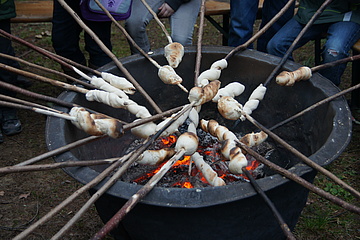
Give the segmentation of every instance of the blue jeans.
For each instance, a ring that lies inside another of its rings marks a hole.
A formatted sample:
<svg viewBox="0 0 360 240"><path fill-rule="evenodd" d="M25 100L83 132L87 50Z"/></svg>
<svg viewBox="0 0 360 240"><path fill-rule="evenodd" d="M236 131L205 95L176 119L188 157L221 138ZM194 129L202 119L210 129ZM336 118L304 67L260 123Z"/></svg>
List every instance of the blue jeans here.
<svg viewBox="0 0 360 240"><path fill-rule="evenodd" d="M83 30L73 18L60 4L57 0L54 0L54 8L52 24L53 24L52 33L52 41L55 52L60 55L76 62L86 65L86 60L84 55L79 46L80 34ZM84 33L85 49L89 54L89 65L95 67L100 67L112 61L111 58L107 56L107 54L103 52L96 42L86 33ZM99 22L82 20L93 31L110 50L112 49L111 40L111 22ZM66 1L69 6L80 16L79 0L72 0L70 1Z"/></svg>
<svg viewBox="0 0 360 240"><path fill-rule="evenodd" d="M194 26L196 22L200 8L201 4L201 0L193 0L182 4L177 10L170 18L171 37L174 42L178 42L184 46L191 45L192 41ZM142 49L146 52L150 51L151 47L146 31L147 24L153 19L152 15L140 0L133 0L132 9L132 13L130 17L126 20L125 25L126 30L133 39L139 46ZM147 0L148 5L152 8L154 12L158 12L158 8L166 1L164 0ZM130 44L130 48L132 53L138 53L137 49ZM161 32L157 33L161 35Z"/></svg>
<svg viewBox="0 0 360 240"><path fill-rule="evenodd" d="M351 48L360 38L360 25L353 22L336 22L338 23L324 24L316 24L309 28L309 29L300 40L298 44L295 46L294 50L299 48L307 43L308 41L316 39L325 33L327 33L327 40L322 50L322 63L327 63L345 58L349 56L349 52ZM281 30L277 32L268 44L268 53L281 57L285 54L287 50L301 31L304 26L292 18ZM340 85L341 77L346 67L346 63L319 71L320 74L332 81L336 85ZM293 60L292 55L288 59Z"/></svg>
<svg viewBox="0 0 360 240"><path fill-rule="evenodd" d="M256 19L258 8L259 0L230 0L230 25L229 34L228 45L235 47L243 44L251 38L253 34L253 26ZM278 21L271 26L257 41L257 50L261 51L266 52L266 46L268 42L272 37L287 21L293 17L294 11L294 3ZM260 28L261 28L267 23L285 6L288 1L286 0L265 0L263 5L262 12L262 20Z"/></svg>

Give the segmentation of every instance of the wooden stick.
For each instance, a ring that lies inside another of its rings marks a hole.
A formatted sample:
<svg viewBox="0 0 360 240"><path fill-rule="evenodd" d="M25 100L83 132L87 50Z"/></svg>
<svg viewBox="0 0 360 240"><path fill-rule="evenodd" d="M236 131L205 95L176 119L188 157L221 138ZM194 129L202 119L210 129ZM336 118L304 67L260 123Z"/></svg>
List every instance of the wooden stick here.
<svg viewBox="0 0 360 240"><path fill-rule="evenodd" d="M23 105L34 107L35 107L59 113L64 113L62 112L57 110L46 106L31 102L16 98L11 97L6 95L0 94L0 99L16 103Z"/></svg>
<svg viewBox="0 0 360 240"><path fill-rule="evenodd" d="M69 90L75 91L81 93L86 94L89 90L84 88L73 85L63 82L55 80L42 76L12 67L11 66L0 63L0 69L4 69L4 70L8 71L30 78L44 82L49 83L52 85L63 88Z"/></svg>
<svg viewBox="0 0 360 240"><path fill-rule="evenodd" d="M293 4L295 0L289 0L287 4L262 28L250 38L247 42L243 44L238 46L231 51L229 53L225 58L227 60L231 57L237 52L245 50L247 48L254 42L263 34L280 18L289 8Z"/></svg>
<svg viewBox="0 0 360 240"><path fill-rule="evenodd" d="M162 166L158 172L141 188L135 193L109 221L90 239L97 240L105 238L105 236L109 234L111 230L113 230L126 215L128 213L135 207L135 205L149 193L161 179L179 159L181 159L186 151L187 150L183 149L178 152Z"/></svg>
<svg viewBox="0 0 360 240"><path fill-rule="evenodd" d="M246 114L246 117L250 122L270 136L270 137L283 146L289 151L293 154L298 157L305 163L309 166L320 172L332 180L346 190L359 199L360 199L360 193L343 181L329 171L319 165L304 155L289 144L274 133L262 125L250 116L251 115Z"/></svg>
<svg viewBox="0 0 360 240"><path fill-rule="evenodd" d="M47 170L51 170L60 168L73 167L94 166L98 165L111 164L118 160L120 158L110 158L112 159L95 160L83 161L85 160L77 161L70 161L62 162L47 164L32 165L22 166L9 166L0 168L0 174L20 173L25 172L42 171Z"/></svg>
<svg viewBox="0 0 360 240"><path fill-rule="evenodd" d="M268 77L264 83L264 86L267 86L272 79L277 75L279 71L283 66L292 52L295 47L301 38L306 32L313 24L315 21L329 4L333 1L331 0L325 0L323 4L320 7L315 13L309 21L304 27L295 39L287 51L282 58L279 64L277 64L275 68L272 72Z"/></svg>
<svg viewBox="0 0 360 240"><path fill-rule="evenodd" d="M360 58L360 54L356 55L345 58L335 61L331 62L316 66L311 68L311 70L313 73L328 68L333 67L340 64L349 62L359 60Z"/></svg>
<svg viewBox="0 0 360 240"><path fill-rule="evenodd" d="M37 156L33 158L27 160L15 165L16 166L23 166L35 163L36 162L55 156L70 150L76 147L78 147L86 144L100 139L105 137L107 136L90 136L83 139L81 139L67 145L60 147L56 149Z"/></svg>
<svg viewBox="0 0 360 240"><path fill-rule="evenodd" d="M66 62L56 57L52 54L49 54L49 52L24 40L13 35L1 29L0 30L0 35L2 35L7 38L13 41L15 41L34 50L51 59L59 63L63 66L67 68L72 69L72 66Z"/></svg>
<svg viewBox="0 0 360 240"><path fill-rule="evenodd" d="M41 108L25 106L25 105L14 103L3 101L0 100L0 106L3 106L12 108L16 108L34 111L34 112L49 116L51 116L61 118L67 120L73 121L77 121L77 118L69 115L70 114L65 113L61 113L43 109Z"/></svg>
<svg viewBox="0 0 360 240"><path fill-rule="evenodd" d="M141 0L142 2L148 10L153 16L155 20L158 24L164 33L167 38L167 39L169 43L173 43L173 41L171 37L163 24L160 20L157 15L147 3L145 0Z"/></svg>
<svg viewBox="0 0 360 240"><path fill-rule="evenodd" d="M26 65L49 73L55 74L59 76L64 77L74 82L76 82L88 88L93 89L95 88L95 86L86 82L73 77L62 72L57 71L52 69L47 68L33 63L31 63L20 58L5 54L1 53L0 52L0 57L1 57L13 60Z"/></svg>
<svg viewBox="0 0 360 240"><path fill-rule="evenodd" d="M200 13L200 22L198 35L196 60L195 71L194 86L199 86L198 77L200 73L200 69L202 54L202 40L204 24L205 6L205 0L202 0L201 4Z"/></svg>
<svg viewBox="0 0 360 240"><path fill-rule="evenodd" d="M89 136L89 137L82 139L79 140L59 148L45 153L36 157L30 159L16 165L14 166L24 166L35 163L48 158L55 156L72 149L100 139L105 137L107 136ZM132 128L140 125L150 121L157 120L163 118L163 117L174 113L179 111L182 107L178 107L167 111L160 114L155 115L145 119L142 119L138 121L124 125L123 127L124 131L126 131Z"/></svg>
<svg viewBox="0 0 360 240"><path fill-rule="evenodd" d="M308 182L302 178L291 172L273 163L262 156L255 151L248 147L244 144L240 142L237 143L237 144L251 155L268 167L276 171L287 178L299 184L308 189L316 194L349 211L358 214L360 214L360 208L358 207L348 203L337 197L332 195Z"/></svg>
<svg viewBox="0 0 360 240"><path fill-rule="evenodd" d="M273 126L268 130L272 130L271 131L293 120L300 116L304 115L305 113L309 112L314 109L337 98L346 94L352 91L360 88L360 84L358 84L346 89L341 91L314 104L296 114Z"/></svg>
<svg viewBox="0 0 360 240"><path fill-rule="evenodd" d="M0 87L8 89L11 91L16 92L23 95L33 98L43 100L43 101L52 102L60 105L63 106L71 108L80 105L77 105L73 103L66 102L56 98L47 96L29 91L5 82L1 81L0 82Z"/></svg>
<svg viewBox="0 0 360 240"><path fill-rule="evenodd" d="M30 234L38 227L48 221L56 214L69 204L73 202L77 197L94 187L104 179L130 157L128 155L119 159L118 161L111 165L102 172L95 178L91 181L76 191L66 199L50 211L40 219L34 223L22 232L16 236L13 240L18 240L26 238L29 234Z"/></svg>
<svg viewBox="0 0 360 240"><path fill-rule="evenodd" d="M122 175L136 160L150 145L154 141L160 136L163 131L164 131L181 116L188 111L193 107L194 103L192 103L185 107L178 113L168 122L155 134L150 138L140 147L136 150L125 164L112 176L110 180L101 187L87 202L61 230L52 238L54 239L58 239L66 233L82 215L86 212L89 207L117 181Z"/></svg>
<svg viewBox="0 0 360 240"><path fill-rule="evenodd" d="M246 168L242 168L242 170L244 173L248 178L255 191L261 196L273 213L279 224L287 239L296 240L295 236L292 233L290 229L275 206L265 193L257 183L256 181Z"/></svg>
<svg viewBox="0 0 360 240"><path fill-rule="evenodd" d="M64 0L58 0L64 9L68 11L68 12L74 19L94 40L99 46L114 62L117 67L123 72L126 77L135 87L145 98L154 109L156 112L161 113L162 111L152 99L145 91L141 86L133 77L117 58L102 42L98 37L80 18L67 4Z"/></svg>

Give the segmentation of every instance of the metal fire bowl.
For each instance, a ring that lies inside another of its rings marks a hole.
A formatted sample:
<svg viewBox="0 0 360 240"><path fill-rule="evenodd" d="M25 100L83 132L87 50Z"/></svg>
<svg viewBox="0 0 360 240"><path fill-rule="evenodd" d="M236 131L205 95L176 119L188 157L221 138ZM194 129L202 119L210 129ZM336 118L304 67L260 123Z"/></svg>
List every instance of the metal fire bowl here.
<svg viewBox="0 0 360 240"><path fill-rule="evenodd" d="M351 114L345 98L341 97L315 109L292 122L273 131L311 159L322 166L327 165L337 158L349 143L351 136ZM252 116L266 127L270 127L323 99L336 93L340 90L328 80L316 73L310 80L297 83L292 87L279 86L273 80L267 87L267 93ZM142 205L136 208L141 209L140 214L145 215L144 205L169 208L184 209L181 213L193 209L228 204L233 210L235 202L246 199L252 203L257 203L253 199L256 193L248 182L218 187L213 187L186 189L156 187L141 201ZM245 85L245 92L235 99L244 104L252 92L259 84L264 82L276 65L280 62L279 58L253 50L247 50L232 56L228 62L228 68L223 70L220 79L222 87L231 82L237 81ZM157 69L145 57L134 55L119 60L161 108L165 110L182 105L188 102L186 94L176 86L165 85L157 76ZM294 226L307 198L307 190L277 174L256 180L261 188L269 195L279 200L274 204L280 207L285 205L296 210L284 219L291 221L290 226ZM76 160L74 161L119 157L126 151L127 146L136 138L127 132L122 138L118 139L105 138L54 157L57 162ZM53 150L88 136L69 122L59 118L49 117L46 126L46 138L48 149ZM107 114L128 122L134 121L134 116L122 109L114 109L99 103L87 102L82 94L71 92L64 92L58 97L66 101L76 103ZM282 154L279 164L285 167L290 171L312 182L316 172L301 162L280 146L277 146ZM188 90L193 86L196 51L195 47L190 47L185 49L185 54L182 62L176 71L183 79L183 84ZM207 70L214 61L224 58L232 48L228 47L203 47L201 62L201 71ZM65 172L80 182L85 184L97 176L102 168L82 167L64 168ZM142 187L118 181L108 192L110 196L120 199L127 200ZM248 122L241 122L233 129L234 121L220 120L228 127L234 131L246 134L257 129ZM166 61L163 55L163 50L156 50L152 56L160 65L166 65ZM124 76L112 62L98 70L110 72ZM136 93L131 99L153 111L140 94ZM289 60L284 66L285 70L295 70L302 66ZM215 110L210 114L199 116L207 120L211 118L222 119L220 115ZM250 208L248 213L253 212L258 217L264 213ZM208 103L209 109L216 109L216 104ZM302 196L298 198L294 192L301 192ZM239 207L239 211L244 211L245 206ZM259 205L265 205L260 198ZM60 108L60 110L68 111L68 109ZM131 213L126 219L131 219ZM294 203L301 207L293 206ZM219 210L220 216L223 210Z"/></svg>

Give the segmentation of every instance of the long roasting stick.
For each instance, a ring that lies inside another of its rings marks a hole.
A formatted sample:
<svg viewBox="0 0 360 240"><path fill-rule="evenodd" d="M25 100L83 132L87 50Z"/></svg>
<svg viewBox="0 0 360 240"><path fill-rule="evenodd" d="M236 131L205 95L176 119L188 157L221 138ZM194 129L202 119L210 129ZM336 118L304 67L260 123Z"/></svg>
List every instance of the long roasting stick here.
<svg viewBox="0 0 360 240"><path fill-rule="evenodd" d="M297 82L303 80L308 80L311 78L312 74L321 70L341 64L360 59L360 54L357 55L353 56L352 56L335 61L316 66L311 68L305 67L301 67L298 69L292 72L286 71L281 72L276 78L276 82L280 85L285 86L292 86Z"/></svg>
<svg viewBox="0 0 360 240"><path fill-rule="evenodd" d="M134 208L137 203L149 193L167 172L177 161L183 157L185 150L183 149L175 154L172 158L168 160L154 176L140 189L139 189L137 193L133 195L111 219L93 236L92 240L96 240L103 239L106 235L110 233L111 230L115 228L118 224L126 215L128 213Z"/></svg>
<svg viewBox="0 0 360 240"><path fill-rule="evenodd" d="M171 37L163 24L160 20L157 15L147 3L146 0L141 0L144 5L153 16L155 20L161 28L164 33L166 36L169 43L173 43L173 41Z"/></svg>
<svg viewBox="0 0 360 240"><path fill-rule="evenodd" d="M55 109L39 104L31 102L16 98L11 97L6 95L0 94L0 99L10 102L17 103L24 106L27 106L39 108L50 111L60 113L64 113L61 111L59 111Z"/></svg>
<svg viewBox="0 0 360 240"><path fill-rule="evenodd" d="M88 88L93 89L95 88L95 86L86 82L73 77L62 72L61 72L51 69L29 62L17 57L1 53L0 52L0 57L1 57L14 60L14 61L18 61L18 62L34 68L39 69L46 72L56 74L56 75L64 77L70 80L78 83Z"/></svg>
<svg viewBox="0 0 360 240"><path fill-rule="evenodd" d="M34 111L34 112L49 116L51 116L61 118L67 120L73 121L77 121L78 120L74 117L66 113L61 113L50 110L46 110L42 108L26 106L21 104L3 101L0 100L0 106L10 107L13 108L17 108L21 109Z"/></svg>
<svg viewBox="0 0 360 240"><path fill-rule="evenodd" d="M269 129L269 130L273 130L293 120L298 117L303 115L308 112L320 106L333 100L350 92L360 88L360 84L358 84L346 89L341 91L314 104L296 114L273 126L270 128Z"/></svg>
<svg viewBox="0 0 360 240"><path fill-rule="evenodd" d="M163 131L164 131L173 123L183 114L188 111L193 107L194 103L192 103L185 107L178 113L168 122L155 134L150 138L138 149L135 152L125 164L112 176L110 180L101 187L87 202L74 216L52 239L58 239L70 229L73 225L98 198L107 191L107 189L111 187L121 176L136 160L150 145L156 139L160 136Z"/></svg>
<svg viewBox="0 0 360 240"><path fill-rule="evenodd" d="M202 53L202 40L204 24L205 6L205 0L202 0L201 4L200 13L200 22L198 34L197 49L195 71L195 75L194 86L199 86L198 79L198 77L200 73L200 69Z"/></svg>
<svg viewBox="0 0 360 240"><path fill-rule="evenodd" d="M156 112L161 113L162 111L153 100L133 77L117 58L102 42L90 28L86 26L86 25L72 9L68 6L64 0L58 0L59 2L69 13L77 22L94 40L101 48L114 62L119 69L124 73L126 77L135 87L146 99L154 109Z"/></svg>
<svg viewBox="0 0 360 240"><path fill-rule="evenodd" d="M359 199L360 199L360 193L346 183L340 179L335 175L329 171L319 165L304 155L289 144L274 133L259 123L249 115L247 114L246 113L246 117L250 122L263 131L276 141L282 145L288 150L296 156L298 157L305 163L316 170L328 177L336 183L338 184L353 195Z"/></svg>
<svg viewBox="0 0 360 240"><path fill-rule="evenodd" d="M9 166L0 168L0 174L20 173L25 172L31 172L38 171L51 170L60 168L73 167L91 166L107 164L111 164L118 160L120 158L113 158L111 159L96 160L82 161L84 160L78 161L70 161L62 162L47 164L32 165L22 166Z"/></svg>
<svg viewBox="0 0 360 240"><path fill-rule="evenodd" d="M236 52L245 50L247 47L255 41L263 34L280 18L289 8L294 2L296 0L289 0L287 4L270 20L267 24L251 37L248 41L243 44L238 46L231 51L229 53L225 58L227 60L235 54Z"/></svg>
<svg viewBox="0 0 360 240"><path fill-rule="evenodd" d="M249 179L251 184L257 193L261 196L273 213L285 235L289 240L296 240L295 236L292 234L290 229L284 220L281 215L278 211L275 206L268 197L265 193L257 183L253 176L250 174L248 170L244 167L242 169L245 174Z"/></svg>
<svg viewBox="0 0 360 240"><path fill-rule="evenodd" d="M298 35L289 48L282 58L281 60L272 72L268 77L264 83L264 87L265 86L272 80L282 67L285 63L292 52L296 45L304 34L305 34L308 29L312 26L315 21L329 4L333 1L331 0L326 0L315 13L309 21Z"/></svg>
<svg viewBox="0 0 360 240"><path fill-rule="evenodd" d="M349 211L360 215L360 208L354 205L348 203L337 197L332 195L321 189L308 182L302 178L295 174L273 163L253 150L251 148L240 142L238 142L239 146L244 149L248 153L267 166L276 171L287 178L301 185L320 196Z"/></svg>
<svg viewBox="0 0 360 240"><path fill-rule="evenodd" d="M30 234L38 227L46 222L62 209L72 202L79 196L94 187L104 179L123 163L128 160L129 156L130 155L128 155L119 159L118 161L111 165L102 172L95 178L91 181L76 191L66 199L41 218L15 237L13 240L18 240L26 238L29 234Z"/></svg>

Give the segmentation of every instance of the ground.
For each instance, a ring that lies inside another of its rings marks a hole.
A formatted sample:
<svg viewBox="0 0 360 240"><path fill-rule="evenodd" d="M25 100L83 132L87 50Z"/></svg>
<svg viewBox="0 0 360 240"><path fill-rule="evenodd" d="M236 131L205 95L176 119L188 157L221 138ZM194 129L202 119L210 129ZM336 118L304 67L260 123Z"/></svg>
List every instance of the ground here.
<svg viewBox="0 0 360 240"><path fill-rule="evenodd" d="M9 239L14 237L82 186L78 182L70 177L61 170L50 170L37 172L2 175L0 182L0 239ZM360 221L359 216L348 212L322 199L314 194L310 194L309 199L298 224L295 230L295 234L298 239L360 239ZM44 135L46 116L20 109L19 115L23 125L23 133L5 138L5 142L0 145L0 166L2 167L14 165L31 158L47 152ZM360 126L354 124L352 140L348 147L339 158L326 168L347 182L356 189L360 189L359 184L359 158L360 148L359 144ZM87 193L75 201L49 221L35 231L26 239L50 239L76 212L85 202L88 198ZM41 23L39 24L13 24L13 33L36 45L52 51L51 40L46 31L51 31L51 23ZM93 206L88 213L61 239L89 239L98 229L102 228L102 223ZM40 55L18 44L14 44L17 56L32 62L45 65L50 68L59 69L59 66ZM349 194L319 174L314 181L316 185L348 201L359 205L359 201L354 200ZM118 30L114 28L113 39L115 56L122 57L129 55L127 42ZM221 45L221 36L209 23L205 21L204 45ZM55 97L63 90L39 82L35 82L29 90ZM309 65L313 64L313 46L309 45L296 53L296 60L302 64ZM164 46L164 36L158 28L155 31L156 25L151 25L149 32L152 43L154 49ZM349 65L340 88L344 89L349 86L351 63ZM360 119L360 115L355 109L353 113L356 118ZM50 158L40 163L50 163L54 161ZM24 99L31 99L25 96Z"/></svg>

